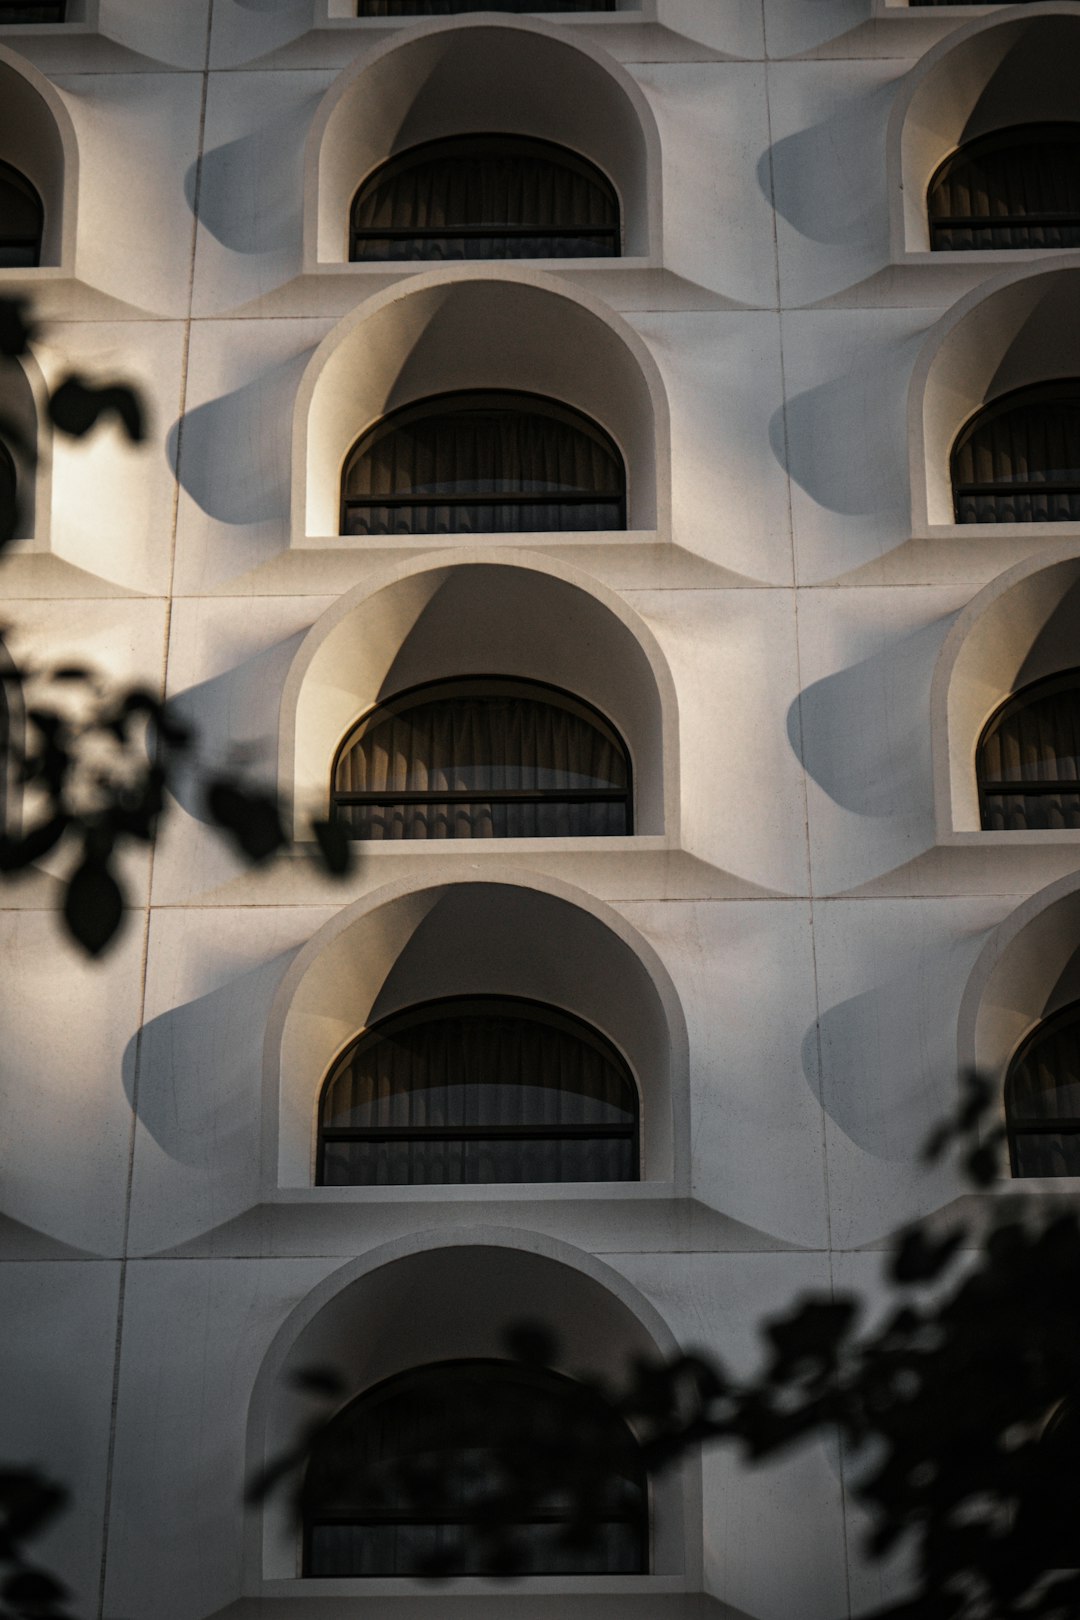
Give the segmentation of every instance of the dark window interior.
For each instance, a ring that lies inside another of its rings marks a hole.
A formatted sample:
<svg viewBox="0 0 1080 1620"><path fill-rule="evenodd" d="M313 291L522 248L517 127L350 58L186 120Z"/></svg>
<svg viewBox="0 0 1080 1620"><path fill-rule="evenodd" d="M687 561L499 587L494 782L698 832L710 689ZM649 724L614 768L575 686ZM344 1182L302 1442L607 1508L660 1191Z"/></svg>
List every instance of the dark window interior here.
<svg viewBox="0 0 1080 1620"><path fill-rule="evenodd" d="M510 997L482 996L430 1002L390 1017L363 1034L338 1061L321 1094L317 1183L323 1185L437 1185L638 1180L638 1091L625 1063L609 1042L581 1020L547 1006Z"/></svg>
<svg viewBox="0 0 1080 1620"><path fill-rule="evenodd" d="M977 767L983 830L1060 830L1080 827L1080 670L1072 670L1032 684L1008 699L986 725L977 749Z"/></svg>
<svg viewBox="0 0 1080 1620"><path fill-rule="evenodd" d="M1006 1110L1013 1175L1018 1177L1080 1175L1080 1003L1074 1003L1043 1021L1024 1042L1010 1065L1006 1088Z"/></svg>
<svg viewBox="0 0 1080 1620"><path fill-rule="evenodd" d="M44 216L42 202L36 190L24 176L8 164L0 162L0 268L18 268L35 267L39 264Z"/></svg>
<svg viewBox="0 0 1080 1620"><path fill-rule="evenodd" d="M955 516L957 523L1042 523L1080 520L1080 379L1066 379L1019 389L995 399L972 419L957 439L951 458Z"/></svg>
<svg viewBox="0 0 1080 1620"><path fill-rule="evenodd" d="M377 706L345 737L333 765L333 817L354 839L393 839L614 836L632 832L630 760L623 740L598 712L572 696L538 682L480 677L413 688Z"/></svg>
<svg viewBox="0 0 1080 1620"><path fill-rule="evenodd" d="M613 186L595 165L552 142L505 135L476 135L436 140L410 149L385 162L361 184L351 209L351 260L481 260L516 258L617 256L620 251L619 205Z"/></svg>
<svg viewBox="0 0 1080 1620"><path fill-rule="evenodd" d="M358 15L362 17L425 17L455 15L476 11L486 11L514 14L543 13L603 12L616 10L616 0L358 0Z"/></svg>
<svg viewBox="0 0 1080 1620"><path fill-rule="evenodd" d="M65 21L66 9L66 0L22 0L0 0L0 26L15 24L54 23Z"/></svg>
<svg viewBox="0 0 1080 1620"><path fill-rule="evenodd" d="M1080 246L1080 124L1019 125L966 143L938 168L927 193L932 245L935 250L1012 249L1062 249Z"/></svg>
<svg viewBox="0 0 1080 1620"><path fill-rule="evenodd" d="M552 531L601 531L625 528L625 469L617 446L599 426L572 408L532 394L502 391L435 396L393 412L363 434L346 459L343 470L341 533L360 536Z"/></svg>
<svg viewBox="0 0 1080 1620"><path fill-rule="evenodd" d="M303 1491L304 1573L308 1577L451 1576L499 1574L499 1543L491 1532L498 1522L514 1549L516 1574L637 1574L648 1572L647 1477L637 1442L622 1418L596 1393L562 1374L509 1362L479 1359L438 1363L393 1376L346 1406L314 1442ZM515 1507L513 1486L524 1476L540 1485ZM583 1534L567 1534L575 1521Z"/></svg>

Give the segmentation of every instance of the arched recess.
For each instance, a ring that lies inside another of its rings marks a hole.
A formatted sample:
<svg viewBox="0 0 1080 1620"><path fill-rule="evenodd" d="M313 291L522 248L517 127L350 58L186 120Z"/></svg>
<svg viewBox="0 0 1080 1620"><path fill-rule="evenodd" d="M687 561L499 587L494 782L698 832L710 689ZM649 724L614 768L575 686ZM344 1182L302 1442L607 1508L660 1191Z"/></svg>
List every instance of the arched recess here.
<svg viewBox="0 0 1080 1620"><path fill-rule="evenodd" d="M889 195L894 256L931 251L926 191L937 168L956 148L976 138L1013 125L1077 120L1074 62L1080 46L1080 13L1070 0L1048 0L1002 16L980 16L926 53L904 81L893 107L887 137ZM968 262L983 257L979 252L963 255ZM1024 249L1024 256L1041 250Z"/></svg>
<svg viewBox="0 0 1080 1620"><path fill-rule="evenodd" d="M389 885L347 909L317 933L299 955L279 987L268 1024L264 1056L263 1177L268 1198L314 1186L319 1103L322 1087L340 1053L365 1029L397 1012L444 997L503 995L541 1003L581 1019L615 1048L639 1087L640 1181L685 1191L688 1184L688 1046L681 1006L668 974L651 946L612 909L557 879L526 879L509 867L466 882ZM319 1199L400 1197L401 1188L318 1188ZM483 1197L489 1188L440 1188L440 1196Z"/></svg>
<svg viewBox="0 0 1080 1620"><path fill-rule="evenodd" d="M73 272L78 182L78 151L74 129L68 110L57 90L38 70L6 45L0 45L0 157L27 178L42 200L45 215L39 265ZM7 277L34 275L30 270L10 270Z"/></svg>
<svg viewBox="0 0 1080 1620"><path fill-rule="evenodd" d="M1029 560L1006 572L977 595L960 614L942 647L934 677L932 696L932 734L936 804L939 832L979 832L981 823L975 760L977 746L987 721L1010 695L1044 678L1076 667L1077 656L1075 628L1080 607L1080 557L1074 552L1048 564L1042 559ZM1080 833L1062 831L986 834L988 838L1078 841Z"/></svg>
<svg viewBox="0 0 1080 1620"><path fill-rule="evenodd" d="M598 300L576 292L551 275L515 265L465 265L416 276L367 301L329 333L310 360L298 389L293 428L293 544L323 544L340 533L341 464L361 434L390 412L424 398L457 391L509 389L542 396L583 413L614 439L627 468L627 528L634 530L670 532L670 435L666 392L651 354L627 323ZM365 541L351 539L338 544L363 545Z"/></svg>
<svg viewBox="0 0 1080 1620"><path fill-rule="evenodd" d="M249 1410L247 1476L296 1443L311 1415L310 1403L297 1394L291 1375L305 1366L332 1366L344 1376L343 1404L392 1375L436 1361L506 1356L503 1333L518 1320L542 1320L557 1334L560 1347L554 1371L623 1383L634 1358L668 1358L678 1353L677 1341L658 1311L614 1270L567 1244L536 1234L480 1226L448 1234L434 1229L385 1245L337 1270L296 1307L279 1330L258 1374ZM662 1578L662 1591L696 1589L701 1579L701 1465L692 1459L653 1480L651 1575L627 1577L547 1577L517 1582L515 1591L647 1591L650 1578ZM247 1509L244 1590L257 1594L262 1582L296 1579L300 1572L299 1540L287 1492L274 1492L264 1505ZM431 1591L430 1584L393 1577L377 1583L340 1581L340 1595ZM468 1592L463 1579L443 1592ZM327 1581L313 1589L327 1593Z"/></svg>
<svg viewBox="0 0 1080 1620"><path fill-rule="evenodd" d="M629 749L634 795L632 823L637 834L678 842L678 719L674 682L651 630L618 595L568 567L518 553L456 551L453 563L424 558L384 572L348 593L317 621L297 651L282 693L278 777L282 797L293 806L294 836L309 837L310 821L328 815L332 765L339 745L355 722L380 701L427 682L481 674L544 682L589 703L615 730Z"/></svg>
<svg viewBox="0 0 1080 1620"><path fill-rule="evenodd" d="M994 280L989 290L976 289L931 329L917 360L909 390L908 420L914 533L955 524L950 456L959 434L982 408L1014 390L1080 375L1080 270L1059 258L1053 267L1036 273L1017 268ZM995 535L1031 536L1031 523L990 525ZM1056 521L1049 530L1057 540L1076 526ZM985 526L965 523L959 532L977 536Z"/></svg>
<svg viewBox="0 0 1080 1620"><path fill-rule="evenodd" d="M309 269L348 263L350 205L359 184L383 161L407 149L444 136L499 132L547 139L575 151L598 166L614 185L622 206L624 254L640 261L658 255L660 212L660 140L648 102L630 74L603 51L582 39L569 40L557 23L523 17L472 17L464 14L407 29L343 73L324 98L309 133L305 161L304 265Z"/></svg>
<svg viewBox="0 0 1080 1620"><path fill-rule="evenodd" d="M995 930L978 958L963 995L958 1022L958 1062L962 1071L976 1066L994 1086L1000 1120L1005 1119L1005 1087L1010 1065L1019 1048L1040 1024L1080 998L1080 874L1073 873L1030 897Z"/></svg>

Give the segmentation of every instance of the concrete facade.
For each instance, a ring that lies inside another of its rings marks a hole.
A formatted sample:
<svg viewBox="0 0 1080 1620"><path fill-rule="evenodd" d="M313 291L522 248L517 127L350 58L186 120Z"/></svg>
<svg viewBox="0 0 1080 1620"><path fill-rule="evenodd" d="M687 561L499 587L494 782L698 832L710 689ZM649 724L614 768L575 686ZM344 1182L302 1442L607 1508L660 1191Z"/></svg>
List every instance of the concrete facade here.
<svg viewBox="0 0 1080 1620"><path fill-rule="evenodd" d="M208 765L240 759L295 808L294 848L268 871L244 869L184 794L151 856L128 863L129 918L118 947L90 966L61 944L50 872L0 888L6 995L0 1070L0 1271L9 1416L3 1453L71 1483L76 1505L40 1553L73 1586L80 1615L154 1620L444 1619L836 1620L889 1593L900 1573L866 1565L839 1455L823 1444L765 1471L706 1455L657 1492L651 1574L516 1582L309 1581L279 1510L243 1506L244 1473L303 1420L283 1373L332 1352L359 1388L420 1360L493 1353L502 1312L546 1313L566 1339L568 1365L615 1369L633 1352L703 1345L741 1369L754 1364L757 1322L807 1288L873 1287L882 1237L958 1193L918 1152L973 1057L998 1074L1038 1018L1075 996L1080 833L980 833L973 753L981 725L1018 678L1059 668L1080 577L1080 525L955 526L948 498L948 453L957 428L991 394L1048 375L1080 375L1077 253L930 253L918 198L970 119L1023 117L1032 62L1052 80L1039 105L1075 92L1080 3L910 9L898 0L633 0L609 14L366 22L342 0L81 0L63 26L0 27L1 137L30 151L50 221L40 270L0 270L0 292L30 295L43 324L17 408L32 419L44 385L70 369L134 380L152 416L148 444L133 452L113 429L52 447L37 482L32 528L2 567L14 648L161 685L199 726ZM377 1008L463 991L506 990L578 1011L630 1052L643 1089L643 1180L626 1186L339 1189L312 1186L314 1101L328 1061ZM307 818L324 807L332 752L353 717L385 689L477 669L477 663L571 689L616 718L635 761L635 837L362 845L354 876L334 884L310 862ZM336 534L337 469L359 429L407 396L484 384L556 393L607 423L630 467L627 532L364 541ZM389 266L346 263L343 207L399 133L506 128L561 139L616 177L626 214L626 256L616 260Z"/></svg>

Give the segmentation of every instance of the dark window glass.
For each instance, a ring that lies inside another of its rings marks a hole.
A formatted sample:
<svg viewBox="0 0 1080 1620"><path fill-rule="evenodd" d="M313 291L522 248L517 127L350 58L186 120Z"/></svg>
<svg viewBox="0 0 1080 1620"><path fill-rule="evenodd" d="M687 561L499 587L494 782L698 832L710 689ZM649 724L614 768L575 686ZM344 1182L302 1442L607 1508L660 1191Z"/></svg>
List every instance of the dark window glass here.
<svg viewBox="0 0 1080 1620"><path fill-rule="evenodd" d="M17 478L14 460L6 445L0 440L0 535L9 536L13 532L17 516L16 506L17 496Z"/></svg>
<svg viewBox="0 0 1080 1620"><path fill-rule="evenodd" d="M473 392L432 397L392 413L365 433L347 457L343 472L342 533L359 536L552 531L599 531L625 528L625 474L622 459L611 438L581 413L540 396L513 392Z"/></svg>
<svg viewBox="0 0 1080 1620"><path fill-rule="evenodd" d="M1080 380L1069 379L1019 389L993 401L973 418L956 441L951 458L955 518L958 523L1042 523L1080 520Z"/></svg>
<svg viewBox="0 0 1080 1620"><path fill-rule="evenodd" d="M551 1371L494 1360L468 1360L415 1368L385 1381L344 1408L314 1443L303 1490L304 1574L310 1577L354 1577L498 1574L498 1548L491 1535L492 1521L500 1517L520 1574L636 1574L648 1571L647 1477L638 1444L624 1421L594 1391ZM522 1476L550 1483L515 1514L512 1487ZM576 1521L587 1534L574 1537L566 1532Z"/></svg>
<svg viewBox="0 0 1080 1620"><path fill-rule="evenodd" d="M1080 1175L1080 1003L1074 1003L1042 1022L1021 1046L1010 1067L1006 1087L1006 1109L1012 1167L1015 1177Z"/></svg>
<svg viewBox="0 0 1080 1620"><path fill-rule="evenodd" d="M8 164L0 162L0 268L21 268L38 266L43 225L43 207L38 193L22 174Z"/></svg>
<svg viewBox="0 0 1080 1620"><path fill-rule="evenodd" d="M65 20L66 0L28 0L0 0L0 25L62 22Z"/></svg>
<svg viewBox="0 0 1080 1620"><path fill-rule="evenodd" d="M536 12L545 13L600 12L616 10L616 0L358 0L358 15L362 17L424 17L454 15L475 11L483 11L519 14Z"/></svg>
<svg viewBox="0 0 1080 1620"><path fill-rule="evenodd" d="M1020 125L967 143L945 161L929 184L928 201L932 247L937 250L1045 248L1058 249L1080 246L1080 124Z"/></svg>
<svg viewBox="0 0 1080 1620"><path fill-rule="evenodd" d="M984 729L977 751L977 768L983 830L1060 830L1080 827L1080 669L1034 683L1004 703Z"/></svg>
<svg viewBox="0 0 1080 1620"><path fill-rule="evenodd" d="M908 0L909 6L925 6L956 5L960 6L993 4L996 0ZM1003 4L1009 3L1014 4L1035 3L1035 0L999 0Z"/></svg>
<svg viewBox="0 0 1080 1620"><path fill-rule="evenodd" d="M386 1019L362 1035L338 1061L322 1092L316 1180L319 1185L423 1185L638 1180L638 1091L625 1063L609 1042L579 1019L539 1004L507 997L471 997L427 1003Z"/></svg>
<svg viewBox="0 0 1080 1620"><path fill-rule="evenodd" d="M335 818L354 839L394 839L610 836L632 832L630 758L620 737L595 710L552 688L530 681L479 678L417 687L379 705L347 735L334 762L332 799Z"/></svg>
<svg viewBox="0 0 1080 1620"><path fill-rule="evenodd" d="M437 140L411 149L386 162L361 185L351 209L351 260L456 260L614 256L620 253L619 208L614 188L596 166L551 142L500 135L483 135Z"/></svg>

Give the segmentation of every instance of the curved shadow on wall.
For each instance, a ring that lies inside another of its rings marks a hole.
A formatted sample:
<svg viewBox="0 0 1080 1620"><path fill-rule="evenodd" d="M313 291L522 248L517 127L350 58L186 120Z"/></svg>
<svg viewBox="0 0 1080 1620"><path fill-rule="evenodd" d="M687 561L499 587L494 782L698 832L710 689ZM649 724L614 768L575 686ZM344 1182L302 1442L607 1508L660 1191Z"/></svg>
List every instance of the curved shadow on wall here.
<svg viewBox="0 0 1080 1620"><path fill-rule="evenodd" d="M888 109L896 92L894 83L850 98L820 122L776 141L758 160L757 177L760 190L787 222L804 237L824 245L880 249L883 260L888 256L889 220L882 187Z"/></svg>
<svg viewBox="0 0 1080 1620"><path fill-rule="evenodd" d="M868 516L908 509L909 482L906 458L908 376L924 334L889 340L880 336L862 347L846 371L794 396L770 418L769 435L774 456L800 487L824 508L849 516Z"/></svg>
<svg viewBox="0 0 1080 1620"><path fill-rule="evenodd" d="M811 777L835 804L864 817L883 818L920 812L932 823L933 813L929 696L934 664L941 645L943 628L953 616L943 615L919 629L894 636L879 651L807 686L787 711L787 729L791 747Z"/></svg>
<svg viewBox="0 0 1080 1620"><path fill-rule="evenodd" d="M226 524L243 525L275 520L287 523L290 496L291 416L296 389L312 351L278 362L243 385L191 409L168 430L166 455L184 490L208 516Z"/></svg>
<svg viewBox="0 0 1080 1620"><path fill-rule="evenodd" d="M194 215L197 194L199 223L224 247L244 255L292 252L298 269L302 258L303 146L314 110L322 98L320 94L305 96L299 104L279 106L258 128L204 152L200 163L191 164L185 174L183 191Z"/></svg>

